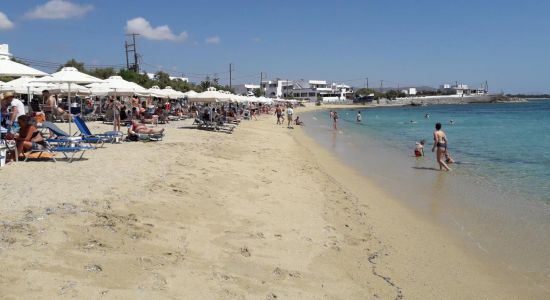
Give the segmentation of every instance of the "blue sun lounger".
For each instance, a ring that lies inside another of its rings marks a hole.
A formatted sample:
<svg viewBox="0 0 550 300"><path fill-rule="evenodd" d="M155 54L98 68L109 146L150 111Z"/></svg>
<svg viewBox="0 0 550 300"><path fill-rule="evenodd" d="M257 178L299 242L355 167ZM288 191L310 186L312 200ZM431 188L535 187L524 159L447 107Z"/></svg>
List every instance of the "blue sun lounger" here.
<svg viewBox="0 0 550 300"><path fill-rule="evenodd" d="M80 161L83 157L86 151L95 149L94 147L84 146L73 146L73 147L66 145L61 144L53 146L46 140L44 147L40 149L34 149L30 150L28 154L39 153L39 155L35 158L40 159L44 153L52 154L48 158L54 160L52 161L57 162L53 154L57 152L64 154L63 155L67 160L70 163L75 160L76 157ZM25 154L25 163L30 157L30 155ZM80 152L80 156L76 155Z"/></svg>
<svg viewBox="0 0 550 300"><path fill-rule="evenodd" d="M42 127L41 128L50 130L51 133L57 137L52 139L52 138L48 139L48 143L53 143L63 145L69 144L75 142L70 138L74 138L67 133L59 128L58 126L51 122L46 121L42 123ZM105 141L103 139L95 137L88 137L82 136L81 141L87 144L92 148L92 144L99 144L99 147L102 147Z"/></svg>
<svg viewBox="0 0 550 300"><path fill-rule="evenodd" d="M114 143L117 139L117 137L121 140L122 140L123 134L119 132L109 132L101 134L92 134L90 130L87 126L85 122L80 116L76 115L73 118L75 124L80 132L82 137L88 139L98 139L103 141L104 142Z"/></svg>

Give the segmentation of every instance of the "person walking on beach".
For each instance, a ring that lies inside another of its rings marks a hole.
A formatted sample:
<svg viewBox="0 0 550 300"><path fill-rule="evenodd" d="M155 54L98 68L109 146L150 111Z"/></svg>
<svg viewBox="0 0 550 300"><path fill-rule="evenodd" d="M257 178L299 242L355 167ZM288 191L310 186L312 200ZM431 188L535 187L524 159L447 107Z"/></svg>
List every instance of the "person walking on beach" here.
<svg viewBox="0 0 550 300"><path fill-rule="evenodd" d="M121 103L116 99L117 98L111 97L109 101L110 109L112 109L113 115L113 129L115 132L119 132L121 127Z"/></svg>
<svg viewBox="0 0 550 300"><path fill-rule="evenodd" d="M287 128L294 128L291 126L293 119L293 110L291 105L289 105L286 111L287 119Z"/></svg>
<svg viewBox="0 0 550 300"><path fill-rule="evenodd" d="M441 129L442 127L441 123L436 123L435 130L433 134L434 142L432 149L432 153L437 148L436 156L436 160L439 164L440 170L451 171L446 162L445 161L445 157L447 152L448 142L446 135Z"/></svg>
<svg viewBox="0 0 550 300"><path fill-rule="evenodd" d="M277 125L281 125L282 124L281 120L282 114L282 110L280 106L278 105L277 104L275 111L275 112L277 119Z"/></svg>
<svg viewBox="0 0 550 300"><path fill-rule="evenodd" d="M362 118L361 111L358 111L356 117L356 122L362 122Z"/></svg>
<svg viewBox="0 0 550 300"><path fill-rule="evenodd" d="M338 114L335 110L332 115L333 123L333 129L335 130L339 129L337 127L338 117L339 119Z"/></svg>

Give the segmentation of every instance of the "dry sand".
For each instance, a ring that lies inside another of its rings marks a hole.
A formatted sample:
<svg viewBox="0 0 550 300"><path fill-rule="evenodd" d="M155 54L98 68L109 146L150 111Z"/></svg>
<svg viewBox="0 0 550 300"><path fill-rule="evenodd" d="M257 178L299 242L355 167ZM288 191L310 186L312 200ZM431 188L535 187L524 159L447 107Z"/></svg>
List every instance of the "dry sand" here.
<svg viewBox="0 0 550 300"><path fill-rule="evenodd" d="M262 116L259 121L245 121L231 134L177 128L189 121L170 123L163 142L115 144L87 153L85 160L72 163L32 162L13 164L0 169L0 299L320 299L508 299L527 298L528 292L498 277L495 272L474 259L440 229L389 197L381 190L318 147L297 128L293 130L274 125L274 117ZM90 127L97 132L111 128L94 122Z"/></svg>

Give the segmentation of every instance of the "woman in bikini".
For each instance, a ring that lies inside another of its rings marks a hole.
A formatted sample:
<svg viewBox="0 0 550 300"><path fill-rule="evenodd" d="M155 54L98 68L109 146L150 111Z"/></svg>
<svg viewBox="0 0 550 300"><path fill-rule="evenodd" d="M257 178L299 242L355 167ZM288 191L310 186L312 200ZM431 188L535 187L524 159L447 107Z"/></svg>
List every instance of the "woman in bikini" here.
<svg viewBox="0 0 550 300"><path fill-rule="evenodd" d="M15 137L17 148L17 152L21 155L26 152L32 150L39 150L45 148L45 142L44 138L36 127L30 123L31 118L27 115L19 116L17 120L20 126L19 134ZM15 159L15 152L12 158Z"/></svg>
<svg viewBox="0 0 550 300"><path fill-rule="evenodd" d="M441 123L436 123L435 127L434 136L434 144L432 148L432 153L437 148L436 156L436 160L439 164L440 170L451 171L446 162L445 161L445 154L447 153L448 141L445 134L441 129Z"/></svg>
<svg viewBox="0 0 550 300"><path fill-rule="evenodd" d="M163 128L149 128L144 124L139 123L137 120L132 120L132 125L128 130L128 134L136 134L140 133L147 134L161 134L163 133L165 129Z"/></svg>

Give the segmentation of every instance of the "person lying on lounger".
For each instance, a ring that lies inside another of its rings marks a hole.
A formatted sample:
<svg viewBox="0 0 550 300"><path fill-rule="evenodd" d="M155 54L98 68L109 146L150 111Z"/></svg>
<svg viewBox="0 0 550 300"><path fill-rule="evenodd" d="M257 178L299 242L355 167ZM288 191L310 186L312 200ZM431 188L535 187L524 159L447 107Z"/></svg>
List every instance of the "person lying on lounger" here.
<svg viewBox="0 0 550 300"><path fill-rule="evenodd" d="M165 129L163 128L150 128L148 127L144 124L140 123L136 120L132 120L132 126L128 128L128 133L129 135L142 134L161 134L163 133Z"/></svg>

